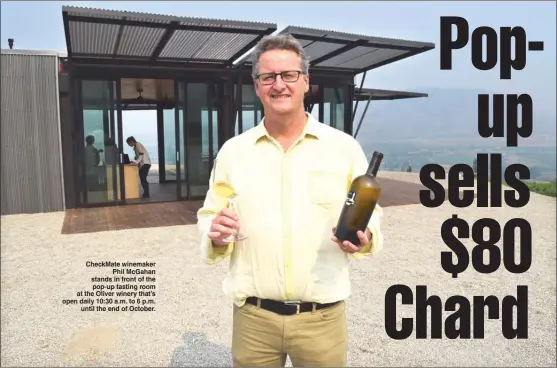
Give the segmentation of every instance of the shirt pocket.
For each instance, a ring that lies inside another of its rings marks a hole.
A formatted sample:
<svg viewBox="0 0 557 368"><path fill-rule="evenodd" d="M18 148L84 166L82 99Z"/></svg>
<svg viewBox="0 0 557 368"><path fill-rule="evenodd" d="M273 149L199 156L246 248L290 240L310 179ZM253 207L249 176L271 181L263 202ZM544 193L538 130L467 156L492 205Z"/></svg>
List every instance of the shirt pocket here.
<svg viewBox="0 0 557 368"><path fill-rule="evenodd" d="M325 169L310 169L308 172L307 188L309 201L313 204L321 206L330 209L343 201L347 193L347 175L345 172L329 170Z"/></svg>

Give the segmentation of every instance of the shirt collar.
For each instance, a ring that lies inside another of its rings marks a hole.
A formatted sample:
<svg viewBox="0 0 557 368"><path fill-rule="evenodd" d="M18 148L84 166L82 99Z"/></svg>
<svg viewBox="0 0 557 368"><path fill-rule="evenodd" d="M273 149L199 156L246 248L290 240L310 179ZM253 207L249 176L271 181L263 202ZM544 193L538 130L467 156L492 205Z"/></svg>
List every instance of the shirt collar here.
<svg viewBox="0 0 557 368"><path fill-rule="evenodd" d="M307 112L305 112L307 118L307 122L302 133L302 137L306 137L308 135L318 138L318 139L322 137L321 124L314 116ZM265 137L270 138L270 135L267 130L264 124L265 118L264 116L259 124L253 129L253 135L254 143L257 143L261 138Z"/></svg>

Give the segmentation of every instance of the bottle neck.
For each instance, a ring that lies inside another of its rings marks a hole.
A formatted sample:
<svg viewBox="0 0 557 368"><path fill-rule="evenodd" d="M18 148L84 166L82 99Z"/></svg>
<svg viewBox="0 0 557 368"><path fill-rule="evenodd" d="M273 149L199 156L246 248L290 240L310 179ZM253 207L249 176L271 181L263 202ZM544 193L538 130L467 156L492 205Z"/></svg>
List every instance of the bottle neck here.
<svg viewBox="0 0 557 368"><path fill-rule="evenodd" d="M366 175L374 177L376 176L379 170L382 158L382 155L376 155L374 154L371 159L370 163L366 172Z"/></svg>

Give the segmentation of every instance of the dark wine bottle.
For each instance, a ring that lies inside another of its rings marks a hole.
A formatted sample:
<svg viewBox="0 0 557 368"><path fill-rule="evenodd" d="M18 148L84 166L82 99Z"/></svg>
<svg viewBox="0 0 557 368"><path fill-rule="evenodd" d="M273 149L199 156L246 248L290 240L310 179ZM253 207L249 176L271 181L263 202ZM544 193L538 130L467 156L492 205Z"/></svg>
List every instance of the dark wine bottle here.
<svg viewBox="0 0 557 368"><path fill-rule="evenodd" d="M379 152L374 151L367 170L365 174L359 176L353 180L344 205L338 221L334 235L341 241L348 241L355 245L360 245L360 241L357 235L358 231L365 231L375 208L381 193L381 187L377 180L376 176L383 158L383 154Z"/></svg>

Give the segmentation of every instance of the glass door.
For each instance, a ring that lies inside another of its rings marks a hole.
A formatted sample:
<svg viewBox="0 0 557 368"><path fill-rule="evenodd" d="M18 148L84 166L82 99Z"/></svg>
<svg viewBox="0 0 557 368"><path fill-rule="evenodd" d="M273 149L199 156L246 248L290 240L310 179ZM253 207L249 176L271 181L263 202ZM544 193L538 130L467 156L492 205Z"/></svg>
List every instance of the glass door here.
<svg viewBox="0 0 557 368"><path fill-rule="evenodd" d="M309 91L305 96L304 104L305 110L322 123L347 133L351 132L351 121L352 107L350 91L347 86L343 85L338 86L328 86L321 84L312 84Z"/></svg>
<svg viewBox="0 0 557 368"><path fill-rule="evenodd" d="M121 121L122 117L120 102L120 84L113 80L78 80L77 84L81 105L81 132L78 136L78 164L82 178L82 199L85 206L116 204L125 203L124 167L122 163L123 142Z"/></svg>
<svg viewBox="0 0 557 368"><path fill-rule="evenodd" d="M346 88L342 87L324 87L323 102L324 107L323 110L322 122L332 127L345 132L346 123L345 120L345 106Z"/></svg>
<svg viewBox="0 0 557 368"><path fill-rule="evenodd" d="M176 96L174 114L175 126L176 170L176 184L177 198L182 199L188 197L187 174L187 162L185 157L186 149L185 141L186 135L184 129L185 103L185 85L183 82L175 81L174 86L174 96Z"/></svg>
<svg viewBox="0 0 557 368"><path fill-rule="evenodd" d="M219 85L211 83L193 83L179 82L177 94L179 98L176 111L177 153L179 163L177 171L178 175L178 192L179 198L187 200L204 198L208 189L209 180L214 160L218 150L218 124L219 116L218 111Z"/></svg>

